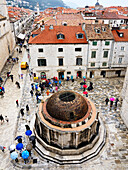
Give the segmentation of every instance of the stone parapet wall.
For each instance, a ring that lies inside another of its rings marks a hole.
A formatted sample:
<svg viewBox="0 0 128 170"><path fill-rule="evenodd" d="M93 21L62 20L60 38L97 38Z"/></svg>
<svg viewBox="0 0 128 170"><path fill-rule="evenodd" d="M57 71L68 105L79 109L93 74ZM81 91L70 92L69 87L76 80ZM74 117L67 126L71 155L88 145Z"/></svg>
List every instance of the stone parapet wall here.
<svg viewBox="0 0 128 170"><path fill-rule="evenodd" d="M123 100L121 114L121 116L126 126L128 127L128 67L126 73L123 87L121 95Z"/></svg>

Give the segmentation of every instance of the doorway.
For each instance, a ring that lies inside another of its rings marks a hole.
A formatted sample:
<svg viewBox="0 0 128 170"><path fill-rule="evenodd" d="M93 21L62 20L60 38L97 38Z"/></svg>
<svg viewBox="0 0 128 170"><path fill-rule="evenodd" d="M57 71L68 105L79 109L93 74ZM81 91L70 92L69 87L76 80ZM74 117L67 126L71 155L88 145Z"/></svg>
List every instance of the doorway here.
<svg viewBox="0 0 128 170"><path fill-rule="evenodd" d="M82 78L82 72L80 71L77 72L77 77Z"/></svg>
<svg viewBox="0 0 128 170"><path fill-rule="evenodd" d="M104 78L106 75L106 71L101 71L101 76L102 74Z"/></svg>
<svg viewBox="0 0 128 170"><path fill-rule="evenodd" d="M90 71L90 78L94 78L94 71Z"/></svg>
<svg viewBox="0 0 128 170"><path fill-rule="evenodd" d="M64 72L59 72L58 75L59 79L62 79L63 81L64 77Z"/></svg>
<svg viewBox="0 0 128 170"><path fill-rule="evenodd" d="M45 72L41 72L41 80L44 79L46 79L46 73Z"/></svg>
<svg viewBox="0 0 128 170"><path fill-rule="evenodd" d="M121 70L116 71L116 75L117 73L119 78L121 74Z"/></svg>

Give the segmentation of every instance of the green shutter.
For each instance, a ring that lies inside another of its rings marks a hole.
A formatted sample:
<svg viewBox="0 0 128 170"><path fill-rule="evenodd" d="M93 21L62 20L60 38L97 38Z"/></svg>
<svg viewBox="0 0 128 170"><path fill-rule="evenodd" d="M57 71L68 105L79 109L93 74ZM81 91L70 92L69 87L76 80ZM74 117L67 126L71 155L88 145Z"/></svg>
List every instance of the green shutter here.
<svg viewBox="0 0 128 170"><path fill-rule="evenodd" d="M105 45L109 45L111 43L109 41L105 41Z"/></svg>

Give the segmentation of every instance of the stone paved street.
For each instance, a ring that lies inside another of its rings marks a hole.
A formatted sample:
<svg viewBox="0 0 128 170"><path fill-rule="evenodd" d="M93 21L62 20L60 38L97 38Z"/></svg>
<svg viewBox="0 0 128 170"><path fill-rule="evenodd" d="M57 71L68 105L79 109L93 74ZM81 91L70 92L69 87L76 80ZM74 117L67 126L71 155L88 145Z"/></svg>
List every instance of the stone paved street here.
<svg viewBox="0 0 128 170"><path fill-rule="evenodd" d="M87 86L91 80L95 89L89 92L88 98L94 102L98 111L100 112L100 115L104 122L105 126L107 130L107 138L105 147L102 150L97 158L87 161L80 165L66 165L60 166L54 163L50 162L49 163L45 160L41 159L40 158L35 151L32 151L32 155L34 158L38 158L38 164L33 164L37 167L31 169L52 170L85 170L83 169L89 170L98 169L102 170L115 169L128 169L128 130L124 124L120 116L121 100L118 102L118 106L115 111L114 105L110 111L109 103L107 107L104 102L106 97L111 98L109 97L114 97L114 98L118 97L120 100L120 94L123 84L124 78L114 78L112 79L103 78L99 79L95 79L87 80ZM19 64L14 64L11 72L14 76L14 83L9 78L6 82L5 87L5 92L4 98L0 98L0 109L3 116L7 115L9 119L9 123L5 122L0 126L0 145L4 145L6 147L5 153L0 152L0 170L5 169L3 170L22 169L17 167L13 167L13 165L11 162L10 154L8 150L8 146L14 142L14 138L18 135L23 135L23 143L25 147L28 139L25 135L25 125L27 124L31 126L33 123L33 118L35 114L38 109L38 104L37 106L35 95L32 99L30 92L32 80L30 80L29 73L25 70L21 72L25 75L24 76L23 80L19 79L18 74L19 68ZM69 89L78 92L83 95L83 90L80 89L80 85L81 79L78 79L73 82L69 81L63 81L61 86L58 90L64 90ZM2 73L2 77L5 78L6 73L8 69L11 69L11 63L10 66L6 65ZM25 111L25 115L23 119L19 112L21 106ZM22 88L18 89L15 84L16 80L20 82L21 87ZM22 61L23 55L27 52L23 49L23 53L19 55L20 61L18 62ZM15 101L18 99L20 103L20 107L17 109ZM28 103L30 110L27 114L25 107ZM21 157L19 160L19 164L24 165ZM30 160L28 164L32 165L32 160ZM47 97L44 91L43 97ZM15 51L14 55L16 56L17 54Z"/></svg>

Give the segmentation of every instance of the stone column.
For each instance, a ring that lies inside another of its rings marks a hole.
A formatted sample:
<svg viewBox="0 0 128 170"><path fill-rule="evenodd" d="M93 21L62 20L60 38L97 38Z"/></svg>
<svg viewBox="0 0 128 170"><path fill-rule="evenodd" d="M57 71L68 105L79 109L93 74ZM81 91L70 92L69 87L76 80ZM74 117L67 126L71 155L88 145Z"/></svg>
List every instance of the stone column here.
<svg viewBox="0 0 128 170"><path fill-rule="evenodd" d="M96 132L97 125L98 123L98 119L96 119L95 122L95 134Z"/></svg>
<svg viewBox="0 0 128 170"><path fill-rule="evenodd" d="M47 139L50 145L50 138L49 129L47 127L46 131L47 129Z"/></svg>
<svg viewBox="0 0 128 170"><path fill-rule="evenodd" d="M91 132L91 128L89 126L88 131L88 143L90 140Z"/></svg>
<svg viewBox="0 0 128 170"><path fill-rule="evenodd" d="M78 135L79 135L76 131L75 136L76 134L75 144L76 149L78 146Z"/></svg>
<svg viewBox="0 0 128 170"><path fill-rule="evenodd" d="M59 134L60 136L61 142L61 146L63 150L64 141L62 140L64 140L63 135L64 137L64 133Z"/></svg>

